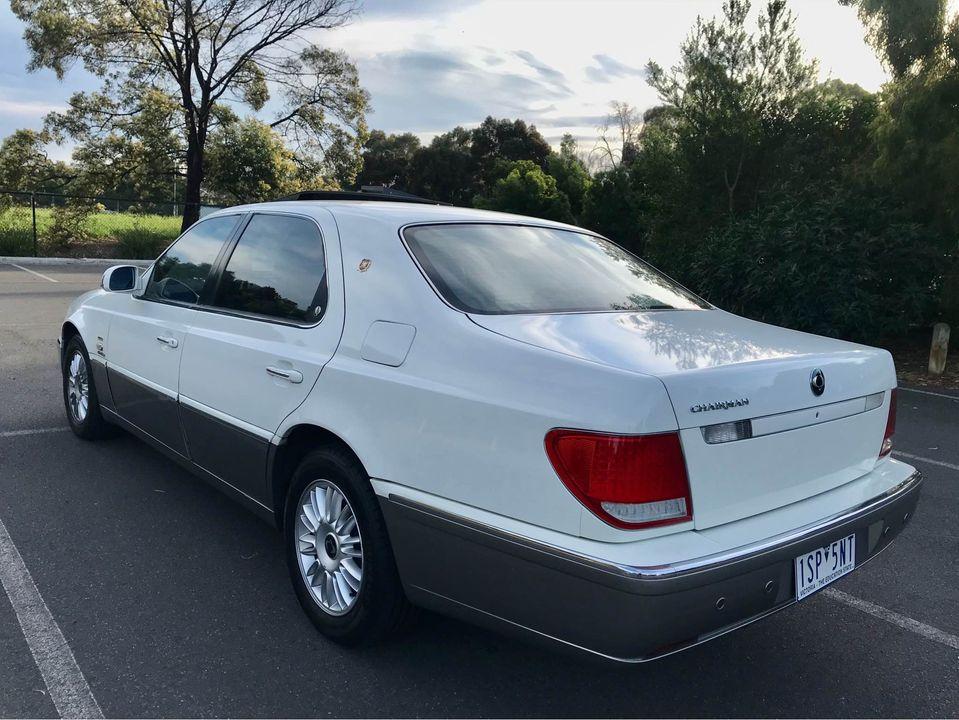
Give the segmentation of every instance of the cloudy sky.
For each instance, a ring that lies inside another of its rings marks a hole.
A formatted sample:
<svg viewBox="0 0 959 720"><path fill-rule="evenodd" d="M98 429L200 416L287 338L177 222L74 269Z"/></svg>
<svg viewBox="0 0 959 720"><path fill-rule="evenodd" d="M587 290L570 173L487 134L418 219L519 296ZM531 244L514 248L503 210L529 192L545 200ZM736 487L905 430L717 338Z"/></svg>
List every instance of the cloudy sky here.
<svg viewBox="0 0 959 720"><path fill-rule="evenodd" d="M458 125L476 125L486 116L521 117L533 122L552 143L567 131L581 137L581 146L590 146L611 100L623 100L643 109L656 103L656 96L644 83L642 68L651 57L665 66L676 61L680 44L698 15L711 16L721 12L722 0L447 0L365 0L363 12L349 26L315 35L314 41L347 51L357 63L364 86L371 92L374 111L369 120L370 126L392 132L412 131L425 139ZM61 83L50 71L26 73L27 52L21 37L22 27L4 0L0 2L0 137L19 127L38 127L45 112L62 106L72 91L95 88L97 84L80 70L72 70ZM863 30L853 9L840 6L837 0L791 0L800 35L809 56L819 58L822 77L838 77L875 91L887 77L871 49L863 41ZM70 152L63 147L51 153L62 158Z"/></svg>

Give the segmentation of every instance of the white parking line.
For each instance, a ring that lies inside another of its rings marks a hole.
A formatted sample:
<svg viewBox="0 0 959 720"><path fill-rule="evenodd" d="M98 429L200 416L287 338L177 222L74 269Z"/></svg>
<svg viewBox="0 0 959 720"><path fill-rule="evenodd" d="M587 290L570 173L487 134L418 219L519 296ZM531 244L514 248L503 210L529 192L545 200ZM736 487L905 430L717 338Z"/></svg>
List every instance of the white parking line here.
<svg viewBox="0 0 959 720"><path fill-rule="evenodd" d="M18 269L29 273L46 280L55 283L59 281L46 275L14 263L6 263L9 265Z"/></svg>
<svg viewBox="0 0 959 720"><path fill-rule="evenodd" d="M863 612L912 632L925 638L947 646L955 650L959 650L959 637L950 634L931 626L872 603L853 596L834 588L826 588L822 593L834 600L846 604Z"/></svg>
<svg viewBox="0 0 959 720"><path fill-rule="evenodd" d="M904 452L894 450L892 454L896 456L912 460L920 461L926 463L954 470L959 471L959 465L943 461L928 458Z"/></svg>
<svg viewBox="0 0 959 720"><path fill-rule="evenodd" d="M62 427L42 428L5 431L0 431L0 438L25 436L57 432L69 430L69 427L64 426Z"/></svg>
<svg viewBox="0 0 959 720"><path fill-rule="evenodd" d="M899 387L898 389L905 392L934 396L948 399L959 402L959 396L940 393L924 390L915 389L913 388Z"/></svg>
<svg viewBox="0 0 959 720"><path fill-rule="evenodd" d="M59 715L64 718L103 718L102 712L66 640L43 599L4 524L0 520L0 581L10 600L31 653Z"/></svg>

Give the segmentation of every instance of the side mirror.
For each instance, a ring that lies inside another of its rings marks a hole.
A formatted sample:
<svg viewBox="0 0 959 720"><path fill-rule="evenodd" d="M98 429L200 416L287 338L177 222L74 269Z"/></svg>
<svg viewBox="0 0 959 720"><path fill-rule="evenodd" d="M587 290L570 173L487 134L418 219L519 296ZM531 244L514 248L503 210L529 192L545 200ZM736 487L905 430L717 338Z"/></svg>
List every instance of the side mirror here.
<svg viewBox="0 0 959 720"><path fill-rule="evenodd" d="M134 290L136 286L138 278L138 267L131 265L119 265L108 268L103 274L101 284L103 289L110 292L122 292Z"/></svg>

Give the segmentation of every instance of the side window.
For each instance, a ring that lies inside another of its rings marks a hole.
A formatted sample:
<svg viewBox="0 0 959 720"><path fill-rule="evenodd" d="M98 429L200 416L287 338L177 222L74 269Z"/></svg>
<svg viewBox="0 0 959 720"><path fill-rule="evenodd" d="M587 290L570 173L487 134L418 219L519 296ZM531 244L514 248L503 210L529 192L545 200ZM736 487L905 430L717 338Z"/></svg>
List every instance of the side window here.
<svg viewBox="0 0 959 720"><path fill-rule="evenodd" d="M213 265L224 243L231 236L240 216L230 215L201 221L194 225L181 236L154 265L153 272L143 295L144 299L166 300L190 304L197 303Z"/></svg>
<svg viewBox="0 0 959 720"><path fill-rule="evenodd" d="M253 217L242 234L223 272L214 302L217 307L305 324L314 324L321 318L326 306L327 290L324 250L321 236L315 224L306 219L288 216L260 214Z"/></svg>

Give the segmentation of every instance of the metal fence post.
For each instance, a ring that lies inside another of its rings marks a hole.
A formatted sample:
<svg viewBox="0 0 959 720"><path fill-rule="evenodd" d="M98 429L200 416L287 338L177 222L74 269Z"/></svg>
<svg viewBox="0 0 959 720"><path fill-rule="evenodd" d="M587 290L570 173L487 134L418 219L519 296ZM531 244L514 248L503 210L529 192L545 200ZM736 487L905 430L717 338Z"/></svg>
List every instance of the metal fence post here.
<svg viewBox="0 0 959 720"><path fill-rule="evenodd" d="M38 257L38 239L37 234L36 211L35 194L31 193L32 228L33 232L33 251L34 257Z"/></svg>

